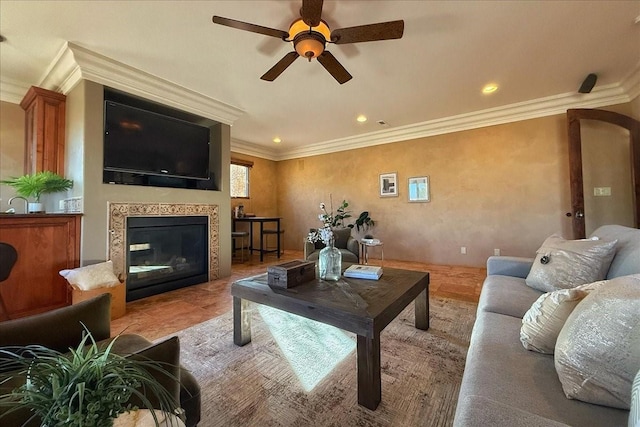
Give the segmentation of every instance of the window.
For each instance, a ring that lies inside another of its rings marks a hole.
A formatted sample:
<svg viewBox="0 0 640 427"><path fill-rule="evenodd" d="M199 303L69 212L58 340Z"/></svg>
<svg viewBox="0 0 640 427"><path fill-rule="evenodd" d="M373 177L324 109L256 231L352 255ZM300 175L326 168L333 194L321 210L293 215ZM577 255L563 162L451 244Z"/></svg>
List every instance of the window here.
<svg viewBox="0 0 640 427"><path fill-rule="evenodd" d="M230 178L230 194L232 198L249 198L249 173L250 169L253 165L253 162L242 160L231 159Z"/></svg>

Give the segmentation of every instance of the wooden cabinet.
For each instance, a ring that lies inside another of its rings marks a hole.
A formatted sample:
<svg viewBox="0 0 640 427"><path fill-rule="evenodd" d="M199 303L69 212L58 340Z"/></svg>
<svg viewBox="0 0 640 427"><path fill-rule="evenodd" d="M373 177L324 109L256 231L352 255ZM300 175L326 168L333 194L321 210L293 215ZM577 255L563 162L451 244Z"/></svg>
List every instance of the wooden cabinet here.
<svg viewBox="0 0 640 427"><path fill-rule="evenodd" d="M20 105L25 111L25 173L30 174L46 170L52 171L64 177L65 137L65 113L66 95L32 86L27 92Z"/></svg>
<svg viewBox="0 0 640 427"><path fill-rule="evenodd" d="M0 242L7 242L16 248L18 256L17 260L7 280L0 282L0 293L5 309L0 303L0 320L22 317L69 305L71 301L70 293L65 279L59 275L59 270L79 267L80 253L80 231L81 215L54 214L0 215Z"/></svg>

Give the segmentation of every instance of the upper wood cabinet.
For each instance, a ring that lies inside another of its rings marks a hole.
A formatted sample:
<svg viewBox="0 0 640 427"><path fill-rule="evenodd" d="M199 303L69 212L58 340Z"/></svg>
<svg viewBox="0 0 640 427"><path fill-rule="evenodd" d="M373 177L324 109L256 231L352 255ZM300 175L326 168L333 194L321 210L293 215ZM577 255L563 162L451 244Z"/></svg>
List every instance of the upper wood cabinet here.
<svg viewBox="0 0 640 427"><path fill-rule="evenodd" d="M27 92L20 105L25 111L25 174L30 174L46 170L52 171L64 177L65 137L65 110L66 96L56 92L32 86Z"/></svg>

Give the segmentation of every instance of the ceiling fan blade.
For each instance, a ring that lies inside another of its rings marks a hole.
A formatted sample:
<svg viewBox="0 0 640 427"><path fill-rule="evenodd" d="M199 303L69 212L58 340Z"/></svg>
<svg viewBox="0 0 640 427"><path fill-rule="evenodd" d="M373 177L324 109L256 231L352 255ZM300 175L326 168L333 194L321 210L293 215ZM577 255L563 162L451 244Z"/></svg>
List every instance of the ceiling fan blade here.
<svg viewBox="0 0 640 427"><path fill-rule="evenodd" d="M240 21L228 18L217 16L213 16L212 21L214 23L238 29L256 33L274 37L284 40L288 38L288 32L284 31L261 26Z"/></svg>
<svg viewBox="0 0 640 427"><path fill-rule="evenodd" d="M343 84L351 79L352 77L349 73L338 61L330 52L325 50L321 55L317 57L318 62L341 84Z"/></svg>
<svg viewBox="0 0 640 427"><path fill-rule="evenodd" d="M323 0L303 0L302 5L300 12L302 18L305 23L311 27L315 27L319 25L321 20L321 16L323 4Z"/></svg>
<svg viewBox="0 0 640 427"><path fill-rule="evenodd" d="M296 51L292 51L284 56L284 57L262 76L261 77L262 80L271 81L275 80L278 76L296 60L299 56Z"/></svg>
<svg viewBox="0 0 640 427"><path fill-rule="evenodd" d="M355 43L373 41L393 39L398 39L403 36L404 24L403 20L393 21L360 26L337 29L331 32L331 41L337 44Z"/></svg>

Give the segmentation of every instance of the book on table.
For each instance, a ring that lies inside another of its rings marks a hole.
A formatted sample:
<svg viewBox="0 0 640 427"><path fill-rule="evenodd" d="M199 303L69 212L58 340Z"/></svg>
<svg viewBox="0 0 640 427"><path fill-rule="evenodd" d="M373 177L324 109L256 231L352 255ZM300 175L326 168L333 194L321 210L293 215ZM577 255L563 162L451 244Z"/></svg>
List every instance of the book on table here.
<svg viewBox="0 0 640 427"><path fill-rule="evenodd" d="M361 265L353 265L345 269L344 276L349 278L353 278L368 279L377 280L383 275L382 267L377 266Z"/></svg>

